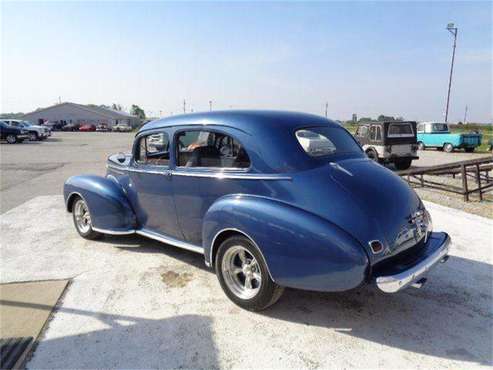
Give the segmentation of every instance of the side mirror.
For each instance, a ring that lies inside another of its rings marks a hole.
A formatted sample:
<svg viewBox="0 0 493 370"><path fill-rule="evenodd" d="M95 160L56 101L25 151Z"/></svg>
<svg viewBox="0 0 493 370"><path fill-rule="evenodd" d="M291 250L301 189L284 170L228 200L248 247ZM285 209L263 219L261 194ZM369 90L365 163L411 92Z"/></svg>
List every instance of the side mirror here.
<svg viewBox="0 0 493 370"><path fill-rule="evenodd" d="M118 153L116 157L116 159L119 161L117 162L124 163L126 159L126 157L124 153Z"/></svg>

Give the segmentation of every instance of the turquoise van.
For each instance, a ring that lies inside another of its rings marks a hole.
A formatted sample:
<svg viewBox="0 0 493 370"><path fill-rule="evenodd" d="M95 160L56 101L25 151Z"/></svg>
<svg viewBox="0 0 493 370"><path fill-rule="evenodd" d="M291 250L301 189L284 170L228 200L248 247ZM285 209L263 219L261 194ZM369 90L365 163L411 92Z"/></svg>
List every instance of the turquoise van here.
<svg viewBox="0 0 493 370"><path fill-rule="evenodd" d="M467 152L473 152L475 148L481 145L482 135L474 133L456 134L450 133L448 125L449 124L436 122L422 122L417 125L417 141L419 150L424 150L427 148L437 148L438 150L442 150L448 153L453 152L454 149L463 149Z"/></svg>

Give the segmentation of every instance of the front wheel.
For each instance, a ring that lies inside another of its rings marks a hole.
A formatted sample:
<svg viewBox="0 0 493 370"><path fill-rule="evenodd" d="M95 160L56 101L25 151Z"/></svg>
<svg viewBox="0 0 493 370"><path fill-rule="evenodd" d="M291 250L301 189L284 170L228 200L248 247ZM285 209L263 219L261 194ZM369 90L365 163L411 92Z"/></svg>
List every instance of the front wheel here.
<svg viewBox="0 0 493 370"><path fill-rule="evenodd" d="M426 149L425 144L422 142L418 142L418 150L422 151Z"/></svg>
<svg viewBox="0 0 493 370"><path fill-rule="evenodd" d="M394 162L394 164L397 170L404 170L408 169L411 165L412 161L411 159L405 159L403 160L399 160Z"/></svg>
<svg viewBox="0 0 493 370"><path fill-rule="evenodd" d="M73 204L72 211L74 224L77 231L83 238L92 240L100 238L102 234L93 230L91 216L88 207L86 203L82 198L78 197Z"/></svg>
<svg viewBox="0 0 493 370"><path fill-rule="evenodd" d="M271 278L266 264L263 257L250 240L242 236L234 236L224 241L219 248L215 261L215 268L217 277L224 292L235 304L245 309L253 311L260 311L274 304L280 297L285 289L276 284Z"/></svg>
<svg viewBox="0 0 493 370"><path fill-rule="evenodd" d="M366 150L367 157L377 162L379 161L378 153L373 148Z"/></svg>
<svg viewBox="0 0 493 370"><path fill-rule="evenodd" d="M9 144L15 144L17 141L17 137L14 135L7 135L6 140Z"/></svg>
<svg viewBox="0 0 493 370"><path fill-rule="evenodd" d="M29 140L32 141L37 141L38 139L38 134L35 132L30 132L29 135Z"/></svg>
<svg viewBox="0 0 493 370"><path fill-rule="evenodd" d="M472 148L470 147L466 148L465 147L465 152L469 153L473 153L475 149L473 146Z"/></svg>
<svg viewBox="0 0 493 370"><path fill-rule="evenodd" d="M454 148L452 144L450 143L445 143L443 146L443 150L448 153L449 153L453 152Z"/></svg>

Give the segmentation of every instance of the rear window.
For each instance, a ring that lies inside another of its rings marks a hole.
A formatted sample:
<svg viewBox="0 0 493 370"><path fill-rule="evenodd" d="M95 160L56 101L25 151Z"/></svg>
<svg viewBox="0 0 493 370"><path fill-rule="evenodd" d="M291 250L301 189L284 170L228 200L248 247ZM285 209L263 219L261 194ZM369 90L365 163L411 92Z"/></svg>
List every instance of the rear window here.
<svg viewBox="0 0 493 370"><path fill-rule="evenodd" d="M438 132L447 132L449 131L448 126L447 124L441 123L434 123L433 126L433 131Z"/></svg>
<svg viewBox="0 0 493 370"><path fill-rule="evenodd" d="M388 130L388 137L413 137L414 135L413 129L411 124L409 123L393 123L389 125Z"/></svg>
<svg viewBox="0 0 493 370"><path fill-rule="evenodd" d="M313 157L320 157L337 154L348 153L361 153L361 149L350 134L345 129L334 127L313 127L295 131L295 135L303 150L309 155Z"/></svg>

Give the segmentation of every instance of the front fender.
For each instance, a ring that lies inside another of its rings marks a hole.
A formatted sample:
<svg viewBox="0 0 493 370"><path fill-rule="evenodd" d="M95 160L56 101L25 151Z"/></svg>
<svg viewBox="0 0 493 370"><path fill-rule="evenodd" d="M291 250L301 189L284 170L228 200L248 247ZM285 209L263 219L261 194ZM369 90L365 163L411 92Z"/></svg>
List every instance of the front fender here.
<svg viewBox="0 0 493 370"><path fill-rule="evenodd" d="M203 245L206 262L213 264L213 259L218 247L217 243L212 244L222 230L233 229L241 232L253 240L264 257L273 280L281 286L318 291L343 291L357 287L367 278L368 258L364 250L357 240L336 225L320 217L298 208L269 198L245 195L228 195L215 202L205 215L203 225Z"/></svg>
<svg viewBox="0 0 493 370"><path fill-rule="evenodd" d="M136 226L136 217L123 189L115 180L93 175L72 176L64 183L64 197L67 211L71 212L72 203L76 196L82 197L86 202L90 211L93 228L108 232L117 233L123 233L132 232Z"/></svg>

